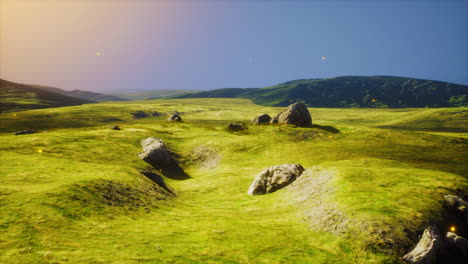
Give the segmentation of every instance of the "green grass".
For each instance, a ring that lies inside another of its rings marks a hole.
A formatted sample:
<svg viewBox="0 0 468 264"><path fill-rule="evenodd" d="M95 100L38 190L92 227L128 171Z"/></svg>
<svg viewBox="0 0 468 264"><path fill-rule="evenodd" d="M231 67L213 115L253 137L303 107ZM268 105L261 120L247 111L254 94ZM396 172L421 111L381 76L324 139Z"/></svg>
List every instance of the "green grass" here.
<svg viewBox="0 0 468 264"><path fill-rule="evenodd" d="M415 237L430 220L440 217L442 195L456 188L468 190L466 142L454 140L449 131L464 131L466 123L444 119L452 116L453 109L310 109L315 124L336 127L341 133L334 134L319 128L298 128L291 126L250 126L247 131L232 133L225 129L228 122L248 122L260 113L277 114L282 108L258 106L245 99L179 99L105 103L0 114L0 262L5 263L398 263L403 252L413 245ZM265 196L249 196L245 193L256 174L268 167L286 163L299 163L308 168L315 166L334 173L329 183L332 190L324 199L349 219L348 232L337 234L312 228L305 216L306 208L292 202L293 190L288 188ZM183 181L165 179L175 191L175 197L154 185L138 173L149 166L135 156L142 150L139 141L148 137L161 137L177 155L182 165L191 178ZM163 117L134 120L130 113L138 110L168 112L176 111L185 112L183 123L170 123ZM36 135L13 136L12 132L27 128L38 130ZM440 121L417 126L428 116ZM440 127L447 127L443 135L427 134L441 131ZM204 152L216 155L216 159L202 156ZM120 132L109 128L114 124L120 125Z"/></svg>

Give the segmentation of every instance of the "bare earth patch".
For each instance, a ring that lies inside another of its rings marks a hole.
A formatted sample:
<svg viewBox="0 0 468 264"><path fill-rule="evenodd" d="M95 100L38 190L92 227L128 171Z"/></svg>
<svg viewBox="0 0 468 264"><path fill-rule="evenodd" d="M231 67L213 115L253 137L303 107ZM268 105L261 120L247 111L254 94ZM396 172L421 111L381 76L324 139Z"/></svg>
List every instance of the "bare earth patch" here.
<svg viewBox="0 0 468 264"><path fill-rule="evenodd" d="M197 166L202 169L212 169L218 166L222 158L221 156L216 150L211 147L204 145L200 145L192 150L189 154L187 158L188 162Z"/></svg>
<svg viewBox="0 0 468 264"><path fill-rule="evenodd" d="M304 215L304 220L315 230L329 232L336 234L344 234L347 230L349 219L344 213L337 209L337 206L330 199L334 192L334 188L331 181L336 172L323 169L315 165L314 167L306 169L298 179L285 189L291 193L293 198L292 203L300 209Z"/></svg>

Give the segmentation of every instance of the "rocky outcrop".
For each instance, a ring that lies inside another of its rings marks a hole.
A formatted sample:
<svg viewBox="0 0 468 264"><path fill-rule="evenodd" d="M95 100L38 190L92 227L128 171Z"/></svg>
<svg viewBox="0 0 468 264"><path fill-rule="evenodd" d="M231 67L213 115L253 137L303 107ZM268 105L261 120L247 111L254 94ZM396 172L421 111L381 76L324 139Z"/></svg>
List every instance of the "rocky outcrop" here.
<svg viewBox="0 0 468 264"><path fill-rule="evenodd" d="M408 263L415 264L442 264L446 263L457 264L464 264L468 256L468 240L452 232L447 232L445 237L436 226L432 226L425 229L423 234L420 240L414 249L403 257L403 260Z"/></svg>
<svg viewBox="0 0 468 264"><path fill-rule="evenodd" d="M451 246L451 250L447 251L449 252L453 259L453 263L463 263L462 260L468 260L468 240L452 232L447 232L447 236L446 237L447 241Z"/></svg>
<svg viewBox="0 0 468 264"><path fill-rule="evenodd" d="M188 176L182 169L171 155L171 154L167 149L164 143L161 139L157 138L148 138L141 141L143 152L139 153L138 157L149 164L154 168L160 171L164 175L171 178L176 178L180 179L184 178L188 178Z"/></svg>
<svg viewBox="0 0 468 264"><path fill-rule="evenodd" d="M13 135L21 135L30 134L34 134L38 132L31 130L27 129L25 130L18 131Z"/></svg>
<svg viewBox="0 0 468 264"><path fill-rule="evenodd" d="M271 167L263 171L257 175L250 187L248 191L248 195L257 195L269 193L273 192L284 187L288 185L298 178L302 173L305 169L299 164L285 164Z"/></svg>
<svg viewBox="0 0 468 264"><path fill-rule="evenodd" d="M174 121L181 122L182 120L182 118L178 115L180 114L175 113L173 114L166 120L170 121Z"/></svg>
<svg viewBox="0 0 468 264"><path fill-rule="evenodd" d="M270 123L271 119L271 117L267 114L262 114L258 116L253 119L252 122L254 124L266 124Z"/></svg>
<svg viewBox="0 0 468 264"><path fill-rule="evenodd" d="M301 127L308 127L312 126L312 119L310 113L307 108L306 104L300 102L290 105L271 120L270 123L291 124Z"/></svg>
<svg viewBox="0 0 468 264"><path fill-rule="evenodd" d="M163 116L166 114L156 111L152 111L151 114L154 118L155 117Z"/></svg>
<svg viewBox="0 0 468 264"><path fill-rule="evenodd" d="M133 115L134 120L135 119L148 118L149 116L148 114L143 111L138 111L130 114Z"/></svg>
<svg viewBox="0 0 468 264"><path fill-rule="evenodd" d="M453 195L444 195L444 199L445 199L447 205L451 207L455 208L461 213L468 214L468 202L461 198L461 197Z"/></svg>

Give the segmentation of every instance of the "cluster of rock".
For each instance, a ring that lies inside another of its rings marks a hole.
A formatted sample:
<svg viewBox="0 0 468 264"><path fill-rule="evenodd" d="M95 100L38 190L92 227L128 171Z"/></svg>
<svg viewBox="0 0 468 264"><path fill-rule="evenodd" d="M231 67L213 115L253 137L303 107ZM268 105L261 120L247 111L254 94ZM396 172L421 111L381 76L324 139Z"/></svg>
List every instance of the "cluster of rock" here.
<svg viewBox="0 0 468 264"><path fill-rule="evenodd" d="M449 263L460 264L465 263L468 258L468 240L463 237L456 234L455 232L465 236L468 234L468 202L458 196L452 195L445 195L445 222L427 227L424 231L420 240L414 249L403 257L404 262L416 264ZM442 230L449 230L444 236Z"/></svg>
<svg viewBox="0 0 468 264"><path fill-rule="evenodd" d="M301 127L308 127L312 126L312 118L305 104L301 102L299 102L290 105L274 117L272 118L267 114L262 114L258 116L253 119L252 123L257 124L272 124L276 123L285 124L290 124L295 125Z"/></svg>
<svg viewBox="0 0 468 264"><path fill-rule="evenodd" d="M156 117L165 116L169 115L170 116L168 120L171 121L182 121L182 119L180 117L180 115L186 114L182 112L175 111L171 113L164 113L157 111L151 111L147 113L148 112L141 111L137 111L133 113L130 113L133 117L135 119L147 118L152 117Z"/></svg>
<svg viewBox="0 0 468 264"><path fill-rule="evenodd" d="M294 181L301 176L305 169L299 164L285 164L271 167L263 171L256 176L248 191L248 195L258 195L270 193L285 187L290 184Z"/></svg>

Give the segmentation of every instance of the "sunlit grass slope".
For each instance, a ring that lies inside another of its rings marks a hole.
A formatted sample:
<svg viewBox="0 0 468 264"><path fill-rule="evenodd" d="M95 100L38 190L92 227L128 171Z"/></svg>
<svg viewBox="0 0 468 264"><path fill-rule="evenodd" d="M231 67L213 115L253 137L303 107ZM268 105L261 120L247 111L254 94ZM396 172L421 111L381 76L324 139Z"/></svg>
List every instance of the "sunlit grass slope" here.
<svg viewBox="0 0 468 264"><path fill-rule="evenodd" d="M0 263L399 263L399 256L413 244L418 234L428 222L440 217L442 195L458 188L468 190L466 142L450 135L450 129L459 133L467 127L461 122L451 122L442 137L417 131L440 131L441 123L448 123L443 114L466 110L466 108L440 109L310 109L314 123L321 126L312 128L298 128L291 126L251 126L245 131L233 133L224 129L229 122L247 122L260 113L277 114L281 108L259 106L242 99L180 99L106 103L0 114ZM141 151L140 140L148 137L160 137L176 153L183 167L192 178L182 181L166 179L167 184L175 191L175 196L140 175L139 171L149 167L135 155ZM286 163L299 163L309 170L297 184L274 193L262 196L249 196L245 193L256 174L268 167ZM163 117L134 120L130 112L141 111L184 112L182 123L170 123ZM332 232L334 223L326 217L327 212L334 212L347 221L343 232ZM440 120L431 127L418 127L409 121L428 116ZM13 136L12 132L27 128L38 130L38 134ZM327 126L334 126L340 133L331 133ZM110 125L119 125L123 130L111 130ZM318 174L327 176L317 184Z"/></svg>

